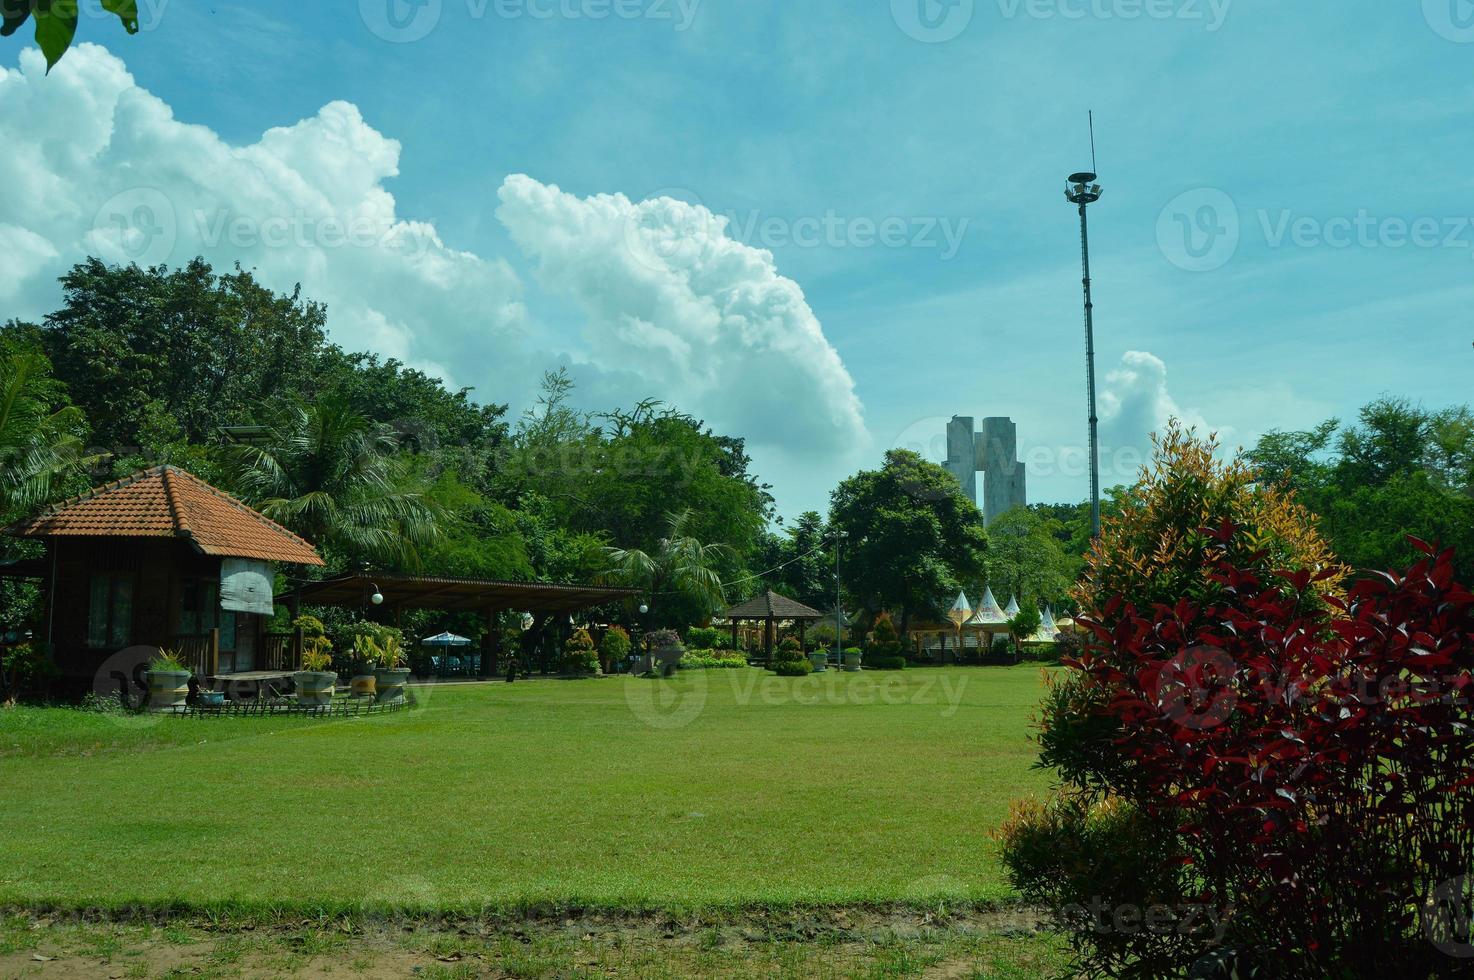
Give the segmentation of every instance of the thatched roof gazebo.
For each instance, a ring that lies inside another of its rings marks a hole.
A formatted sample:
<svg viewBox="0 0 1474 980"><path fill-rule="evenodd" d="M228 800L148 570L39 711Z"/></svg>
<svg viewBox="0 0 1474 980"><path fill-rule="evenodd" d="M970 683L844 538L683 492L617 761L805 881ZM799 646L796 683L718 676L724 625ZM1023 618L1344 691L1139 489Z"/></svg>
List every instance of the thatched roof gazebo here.
<svg viewBox="0 0 1474 980"><path fill-rule="evenodd" d="M796 601L769 590L729 609L721 616L731 624L733 646L737 645L738 625L743 622L758 622L763 624L764 647L764 658L771 663L776 623L793 620L799 624L800 640L802 644L807 623L823 619L826 615Z"/></svg>

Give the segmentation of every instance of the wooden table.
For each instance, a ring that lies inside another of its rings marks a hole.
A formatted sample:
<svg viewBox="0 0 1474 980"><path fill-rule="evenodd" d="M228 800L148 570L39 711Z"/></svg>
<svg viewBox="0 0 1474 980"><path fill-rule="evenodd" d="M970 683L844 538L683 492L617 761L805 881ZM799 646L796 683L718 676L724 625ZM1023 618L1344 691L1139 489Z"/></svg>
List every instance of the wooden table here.
<svg viewBox="0 0 1474 980"><path fill-rule="evenodd" d="M230 674L215 675L210 678L212 689L231 692L237 684L256 684L257 700L285 697L284 692L277 687L293 679L295 672L285 671L250 671Z"/></svg>

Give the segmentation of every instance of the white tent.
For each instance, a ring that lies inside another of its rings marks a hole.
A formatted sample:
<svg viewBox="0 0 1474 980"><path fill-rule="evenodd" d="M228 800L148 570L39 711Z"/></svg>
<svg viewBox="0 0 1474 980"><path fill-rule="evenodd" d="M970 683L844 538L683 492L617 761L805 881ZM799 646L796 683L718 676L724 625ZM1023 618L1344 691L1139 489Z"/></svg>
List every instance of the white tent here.
<svg viewBox="0 0 1474 980"><path fill-rule="evenodd" d="M999 606L992 592L988 586L972 618L967 625L973 627L983 627L994 626L1005 627L1009 618Z"/></svg>
<svg viewBox="0 0 1474 980"><path fill-rule="evenodd" d="M1058 637L1060 632L1057 626L1050 606L1047 606L1042 614L1039 628L1030 638L1030 642L1054 642Z"/></svg>
<svg viewBox="0 0 1474 980"><path fill-rule="evenodd" d="M1016 596L1011 596L1010 601L1004 610L1004 614L1006 618L1011 620L1013 617L1017 616L1020 610Z"/></svg>

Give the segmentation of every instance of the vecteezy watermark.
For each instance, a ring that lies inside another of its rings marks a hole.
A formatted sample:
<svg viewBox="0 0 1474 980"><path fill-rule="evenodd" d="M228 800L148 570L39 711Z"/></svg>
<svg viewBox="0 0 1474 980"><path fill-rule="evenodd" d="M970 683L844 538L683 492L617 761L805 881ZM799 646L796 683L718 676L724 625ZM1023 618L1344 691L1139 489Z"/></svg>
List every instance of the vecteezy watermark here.
<svg viewBox="0 0 1474 980"><path fill-rule="evenodd" d="M1005 19L1013 19L1021 16L1039 20L1056 19L1079 21L1087 19L1133 21L1141 20L1174 21L1203 25L1205 31L1212 33L1221 29L1227 19L1233 0L997 0L999 11Z"/></svg>
<svg viewBox="0 0 1474 980"><path fill-rule="evenodd" d="M668 731L687 727L703 713L708 699L708 671L681 671L668 678L629 674L624 676L624 694L626 703L634 715L644 724L654 729Z"/></svg>
<svg viewBox="0 0 1474 980"><path fill-rule="evenodd" d="M1465 875L1443 883L1434 890L1420 911L1425 937L1441 952L1450 957L1461 959L1474 959L1474 875Z"/></svg>
<svg viewBox="0 0 1474 980"><path fill-rule="evenodd" d="M1178 936L1221 941L1227 930L1227 925L1221 912L1213 906L1195 903L1157 904L1144 906L1128 903L1114 905L1100 896L1095 896L1086 904L1074 903L1061 907L1057 913L1061 921L1071 929L1077 931L1089 930L1099 934Z"/></svg>
<svg viewBox="0 0 1474 980"><path fill-rule="evenodd" d="M136 20L130 22L130 27L140 32L148 32L157 29L171 0L136 0ZM116 24L119 18L118 14L103 7L101 0L84 0L76 5L79 16L85 18L110 21Z"/></svg>
<svg viewBox="0 0 1474 980"><path fill-rule="evenodd" d="M935 706L943 718L950 718L958 712L969 681L969 677L927 676L915 681L889 672L882 679L871 673L854 674L832 671L791 678L749 671L721 671L731 683L734 702L743 708L758 704L765 706L796 705L804 706L839 705Z"/></svg>
<svg viewBox="0 0 1474 980"><path fill-rule="evenodd" d="M1158 674L1156 696L1158 708L1175 723L1185 728L1201 731L1216 728L1228 720L1237 705L1237 693L1233 686L1238 669L1236 662L1224 651L1215 647L1199 645L1187 648L1162 667Z"/></svg>
<svg viewBox="0 0 1474 980"><path fill-rule="evenodd" d="M831 209L820 214L791 217L766 214L759 210L719 212L704 205L698 195L686 188L663 188L633 206L625 220L624 235L627 248L644 263L659 267L689 268L718 243L729 240L755 248L770 250L789 248L868 249L872 248L928 250L937 252L944 262L958 256L972 222L969 217L921 216L848 216Z"/></svg>
<svg viewBox="0 0 1474 980"><path fill-rule="evenodd" d="M1220 30L1227 19L1233 0L994 0L1000 19L1136 21L1140 20L1173 21L1202 25L1208 33ZM977 13L975 0L891 0L892 19L904 33L921 42L935 44L956 39L969 29Z"/></svg>
<svg viewBox="0 0 1474 980"><path fill-rule="evenodd" d="M909 36L924 43L942 43L959 37L971 24L975 11L975 0L891 0L891 9L893 20L900 29Z"/></svg>
<svg viewBox="0 0 1474 980"><path fill-rule="evenodd" d="M726 226L734 239L745 244L766 249L789 247L807 248L858 249L873 248L935 250L944 262L955 258L960 251L971 222L969 217L954 218L935 216L844 216L831 209L822 214L792 218L768 215L755 210L744 213L726 212Z"/></svg>
<svg viewBox="0 0 1474 980"><path fill-rule="evenodd" d="M104 258L121 263L136 263L142 266L154 265L168 261L172 256L178 234L178 217L171 199L161 191L152 187L138 187L122 191L108 199L96 212L92 229L86 236L89 246Z"/></svg>
<svg viewBox="0 0 1474 980"><path fill-rule="evenodd" d="M341 216L330 214L309 214L299 209L291 213L262 218L234 213L230 208L212 210L196 209L191 216L195 237L204 246L213 249L225 245L235 249L315 248L332 250L346 248L380 248L406 255L423 254L436 239L432 226L405 222L388 225L381 219L367 215Z"/></svg>
<svg viewBox="0 0 1474 980"><path fill-rule="evenodd" d="M690 30L703 0L463 0L468 18L474 21L490 19L547 21L556 20L576 21L641 20L671 24L678 33ZM360 17L374 36L393 43L411 43L425 38L439 26L444 15L446 0L359 0Z"/></svg>
<svg viewBox="0 0 1474 980"><path fill-rule="evenodd" d="M1299 213L1291 209L1257 209L1246 220L1232 197L1217 188L1200 188L1177 195L1160 213L1157 226L1158 249L1172 265L1191 272L1215 271L1232 260L1250 231L1268 249L1463 249L1474 255L1474 218L1469 215L1441 216L1419 216L1377 215L1365 208L1348 215L1319 216Z"/></svg>
<svg viewBox="0 0 1474 980"><path fill-rule="evenodd" d="M1188 271L1198 272L1215 270L1227 264L1238 251L1241 233L1239 212L1232 198L1223 191L1213 188L1200 188L1180 194L1164 207L1157 221L1157 238L1159 250L1173 265Z"/></svg>
<svg viewBox="0 0 1474 980"><path fill-rule="evenodd" d="M1423 0L1424 17L1429 25L1439 36L1457 43L1474 43L1474 0Z"/></svg>

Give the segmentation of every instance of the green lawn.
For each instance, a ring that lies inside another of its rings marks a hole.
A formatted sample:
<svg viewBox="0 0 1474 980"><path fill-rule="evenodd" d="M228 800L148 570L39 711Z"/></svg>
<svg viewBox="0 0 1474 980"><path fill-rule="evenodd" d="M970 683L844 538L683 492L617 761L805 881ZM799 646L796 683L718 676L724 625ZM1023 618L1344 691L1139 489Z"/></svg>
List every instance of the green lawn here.
<svg viewBox="0 0 1474 980"><path fill-rule="evenodd" d="M1029 719L1040 694L1039 669L1027 666L777 678L757 670L691 672L669 681L616 678L427 688L414 711L341 721L138 719L29 708L0 712L0 905L122 906L127 904L337 909L474 910L551 904L630 909L998 900L1010 897L989 833L1005 816L1010 800L1044 790L1047 778L1030 769Z"/></svg>

